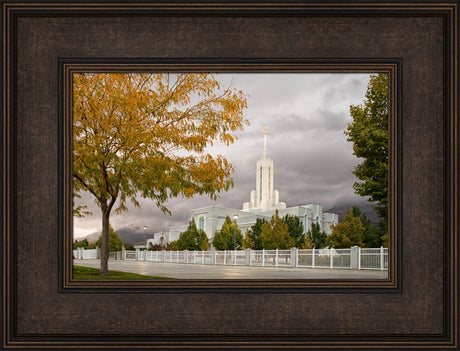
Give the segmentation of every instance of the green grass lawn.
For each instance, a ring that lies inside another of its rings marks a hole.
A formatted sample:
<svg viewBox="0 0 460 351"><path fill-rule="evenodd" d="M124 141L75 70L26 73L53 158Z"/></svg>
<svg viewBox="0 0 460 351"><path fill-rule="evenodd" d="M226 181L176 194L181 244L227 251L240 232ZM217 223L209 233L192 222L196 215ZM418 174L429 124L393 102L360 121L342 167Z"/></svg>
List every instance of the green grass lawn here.
<svg viewBox="0 0 460 351"><path fill-rule="evenodd" d="M79 266L73 265L73 278L76 279L145 279L143 280L150 279L171 279L173 278L154 276L150 276L124 272L118 271L114 271L110 270L108 275L100 275L100 269Z"/></svg>

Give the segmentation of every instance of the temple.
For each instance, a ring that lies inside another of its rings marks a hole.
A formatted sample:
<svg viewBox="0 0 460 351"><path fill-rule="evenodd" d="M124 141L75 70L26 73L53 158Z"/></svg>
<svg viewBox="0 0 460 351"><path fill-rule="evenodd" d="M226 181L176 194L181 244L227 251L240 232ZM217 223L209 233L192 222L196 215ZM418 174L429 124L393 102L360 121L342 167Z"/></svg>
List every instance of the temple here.
<svg viewBox="0 0 460 351"><path fill-rule="evenodd" d="M269 221L277 209L281 218L287 214L296 216L301 220L305 233L310 230L313 223L318 223L323 231L329 235L331 232L331 226L338 224L338 215L333 213L323 213L323 207L319 204L313 203L289 207L284 202L280 202L279 192L274 189L274 161L268 157L267 146L267 127L264 127L264 133L263 152L261 157L257 160L256 167L256 189L251 191L250 196L250 201L243 204L242 210L217 206L209 206L190 210L190 219L194 219L198 228L204 230L208 237L211 244L215 232L220 229L225 220L226 216L233 218L236 214L238 217L237 223L243 234L255 223L257 218L262 218ZM154 238L147 241L147 245L164 244L178 239L181 233L187 229L189 223L178 226L171 226L167 232L161 232L155 233Z"/></svg>

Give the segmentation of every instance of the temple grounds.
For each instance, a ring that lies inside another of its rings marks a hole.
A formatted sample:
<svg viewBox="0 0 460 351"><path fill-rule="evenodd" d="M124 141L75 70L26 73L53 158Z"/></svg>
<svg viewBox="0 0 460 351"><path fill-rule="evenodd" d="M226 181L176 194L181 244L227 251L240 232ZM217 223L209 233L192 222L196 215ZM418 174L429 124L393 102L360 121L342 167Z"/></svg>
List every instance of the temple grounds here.
<svg viewBox="0 0 460 351"><path fill-rule="evenodd" d="M145 275L168 277L178 279L388 279L388 271L370 270L360 270L317 268L313 269L301 268L238 266L205 265L193 264L161 263L154 262L143 261L109 260L109 269L118 271L135 273ZM96 259L76 260L73 261L75 265L96 268L100 268L100 260Z"/></svg>

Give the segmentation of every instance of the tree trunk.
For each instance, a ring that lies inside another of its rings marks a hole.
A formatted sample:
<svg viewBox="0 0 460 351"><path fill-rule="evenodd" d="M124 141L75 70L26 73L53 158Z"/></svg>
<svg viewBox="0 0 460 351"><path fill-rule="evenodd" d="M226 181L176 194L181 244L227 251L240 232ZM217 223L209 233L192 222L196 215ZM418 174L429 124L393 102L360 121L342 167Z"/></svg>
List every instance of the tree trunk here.
<svg viewBox="0 0 460 351"><path fill-rule="evenodd" d="M101 269L100 274L103 275L108 275L108 266L109 250L108 246L109 238L109 221L110 211L106 209L102 211L102 222L101 245L101 252L100 256L101 264Z"/></svg>

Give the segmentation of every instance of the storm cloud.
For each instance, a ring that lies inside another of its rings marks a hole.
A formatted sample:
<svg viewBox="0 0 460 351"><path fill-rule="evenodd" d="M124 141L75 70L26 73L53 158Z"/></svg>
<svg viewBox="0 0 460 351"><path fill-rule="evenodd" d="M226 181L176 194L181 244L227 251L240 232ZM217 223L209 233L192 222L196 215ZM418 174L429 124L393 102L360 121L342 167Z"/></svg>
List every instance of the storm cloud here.
<svg viewBox="0 0 460 351"><path fill-rule="evenodd" d="M291 206L310 203L318 203L324 206L325 210L350 204L361 205L366 203L368 199L357 196L353 191L352 186L356 179L352 172L354 167L361 162L353 154L352 144L347 141L344 131L351 120L349 113L350 105L362 104L370 74L322 74L300 73L288 74L237 73L216 75L224 86L230 84L248 95L248 108L245 112L245 116L251 123L244 131L236 133L238 140L229 147L216 143L206 151L212 154L223 154L234 166L236 171L233 175L234 187L221 195L216 202L202 195L188 200L181 197L170 199L167 205L173 215L164 215L151 200L139 198L140 208L129 207L129 211L119 215L112 213L111 222L114 229L127 227L141 229L146 225L150 233L168 229L169 226L187 223L191 209L213 205L241 209L244 202L249 201L250 190L255 189L256 160L261 157L263 150L263 127L267 125L268 143L268 156L273 159L275 167L274 184L280 193L280 200ZM82 193L81 199L76 199L76 203L87 205L94 215L83 218L74 218L74 234L76 238L101 230L101 221L100 212L90 194Z"/></svg>

